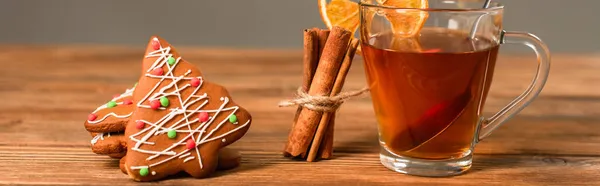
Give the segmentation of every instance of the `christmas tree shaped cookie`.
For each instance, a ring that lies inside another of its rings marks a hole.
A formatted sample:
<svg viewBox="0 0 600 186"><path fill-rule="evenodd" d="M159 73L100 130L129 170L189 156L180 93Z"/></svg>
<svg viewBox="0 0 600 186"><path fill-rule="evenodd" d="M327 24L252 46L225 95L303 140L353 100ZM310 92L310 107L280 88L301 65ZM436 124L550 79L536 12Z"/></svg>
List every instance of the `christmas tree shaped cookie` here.
<svg viewBox="0 0 600 186"><path fill-rule="evenodd" d="M216 169L218 160L218 150L240 139L247 131L251 122L251 116L245 109L235 104L224 87L207 81L197 67L181 58L174 48L165 41L157 37L152 37L146 51L142 69L142 74L133 96L135 109L127 125L125 132L127 139L127 155L124 162L124 166L129 176L138 181L150 181L160 179L183 171L197 178L206 177Z"/></svg>
<svg viewBox="0 0 600 186"><path fill-rule="evenodd" d="M122 158L120 162L120 169L126 174L126 170L123 166L127 150L126 143L127 138L124 137L125 125L129 120L134 108L132 105L132 97L135 85L134 88L127 89L124 93L115 95L109 103L102 105L96 109L93 113L89 115L84 125L93 137L91 141L91 148L94 153L106 155L113 158ZM217 170L226 170L236 167L240 164L241 156L236 150L225 148L219 150ZM116 103L112 106L108 106L112 102Z"/></svg>

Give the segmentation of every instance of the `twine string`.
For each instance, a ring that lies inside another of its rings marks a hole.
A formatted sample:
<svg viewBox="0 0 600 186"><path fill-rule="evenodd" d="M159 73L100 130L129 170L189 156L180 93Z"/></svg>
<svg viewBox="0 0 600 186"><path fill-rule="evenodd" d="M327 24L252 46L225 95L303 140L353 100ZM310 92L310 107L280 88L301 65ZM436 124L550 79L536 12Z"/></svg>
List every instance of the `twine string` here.
<svg viewBox="0 0 600 186"><path fill-rule="evenodd" d="M279 107L285 107L294 106L298 105L314 111L331 112L335 112L343 102L351 98L359 96L369 91L368 87L359 90L344 92L338 94L334 96L311 96L300 87L297 91L297 98L290 100L286 100L279 103Z"/></svg>

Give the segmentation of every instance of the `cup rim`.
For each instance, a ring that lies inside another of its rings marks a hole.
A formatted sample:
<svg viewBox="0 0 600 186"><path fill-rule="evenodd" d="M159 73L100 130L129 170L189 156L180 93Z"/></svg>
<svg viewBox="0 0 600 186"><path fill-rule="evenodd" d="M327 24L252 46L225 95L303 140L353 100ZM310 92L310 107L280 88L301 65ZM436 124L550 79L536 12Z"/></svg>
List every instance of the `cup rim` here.
<svg viewBox="0 0 600 186"><path fill-rule="evenodd" d="M452 9L430 8L406 8L380 5L369 3L363 2L363 0L360 0L359 5L360 7L377 8L392 10L405 10L435 12L485 12L496 11L504 9L504 5L500 3L496 2L491 2L491 6L488 8L480 8Z"/></svg>

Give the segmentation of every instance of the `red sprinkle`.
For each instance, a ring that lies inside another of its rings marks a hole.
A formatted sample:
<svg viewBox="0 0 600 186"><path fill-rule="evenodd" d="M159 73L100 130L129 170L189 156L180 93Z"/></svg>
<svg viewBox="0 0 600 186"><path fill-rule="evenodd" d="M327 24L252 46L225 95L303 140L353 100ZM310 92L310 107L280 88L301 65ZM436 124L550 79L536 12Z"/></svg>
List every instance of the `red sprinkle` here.
<svg viewBox="0 0 600 186"><path fill-rule="evenodd" d="M133 104L132 100L130 99L124 99L123 102L124 105L129 105Z"/></svg>
<svg viewBox="0 0 600 186"><path fill-rule="evenodd" d="M160 48L160 42L157 40L153 40L152 39L151 44L154 50L159 50Z"/></svg>
<svg viewBox="0 0 600 186"><path fill-rule="evenodd" d="M208 113L204 112L200 112L199 114L199 118L200 122L204 122L208 121L209 116Z"/></svg>
<svg viewBox="0 0 600 186"><path fill-rule="evenodd" d="M121 96L121 94L117 94L113 95L113 98L116 98Z"/></svg>
<svg viewBox="0 0 600 186"><path fill-rule="evenodd" d="M160 108L161 104L159 100L154 100L150 102L150 104L151 108L156 110Z"/></svg>
<svg viewBox="0 0 600 186"><path fill-rule="evenodd" d="M437 48L433 49L432 49L421 51L424 53L434 53L441 52L441 49Z"/></svg>
<svg viewBox="0 0 600 186"><path fill-rule="evenodd" d="M200 84L200 80L198 78L194 77L191 79L190 85L191 83L191 86L196 87L198 87Z"/></svg>
<svg viewBox="0 0 600 186"><path fill-rule="evenodd" d="M153 75L160 76L164 74L164 72L162 68L157 68L153 70L152 73Z"/></svg>
<svg viewBox="0 0 600 186"><path fill-rule="evenodd" d="M88 117L88 121L93 121L97 119L97 115L95 114L89 114Z"/></svg>
<svg viewBox="0 0 600 186"><path fill-rule="evenodd" d="M186 144L187 149L191 149L190 150L196 147L196 145L193 139L188 139L186 143Z"/></svg>
<svg viewBox="0 0 600 186"><path fill-rule="evenodd" d="M136 128L139 129L143 129L145 127L145 123L142 121L137 121L136 124Z"/></svg>

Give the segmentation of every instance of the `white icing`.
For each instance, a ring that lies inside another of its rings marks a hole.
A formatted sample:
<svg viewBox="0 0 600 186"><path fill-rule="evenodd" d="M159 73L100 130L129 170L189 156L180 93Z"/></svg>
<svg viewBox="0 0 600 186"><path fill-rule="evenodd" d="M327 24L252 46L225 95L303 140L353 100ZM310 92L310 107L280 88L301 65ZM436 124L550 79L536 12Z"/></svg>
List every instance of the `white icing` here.
<svg viewBox="0 0 600 186"><path fill-rule="evenodd" d="M226 139L224 138L220 141L225 142L226 142Z"/></svg>
<svg viewBox="0 0 600 186"><path fill-rule="evenodd" d="M98 141L103 140L104 140L105 136L107 138L111 136L111 133L98 133L97 135L93 137L91 141L90 141L92 145L96 144Z"/></svg>
<svg viewBox="0 0 600 186"><path fill-rule="evenodd" d="M149 166L131 166L131 169L136 169L149 168Z"/></svg>
<svg viewBox="0 0 600 186"><path fill-rule="evenodd" d="M88 120L88 123L92 124L96 124L101 122L108 118L110 116L112 116L116 118L127 118L131 116L132 114L132 112L129 113L124 115L118 115L112 111L101 118L93 121ZM122 94L112 99L111 101L116 101L120 99L122 99L128 96L132 96L133 92L135 89L136 88L132 88L130 89L126 89L126 91ZM94 111L91 113L95 114L99 111L108 108L107 105L108 104L104 104L99 107ZM117 102L117 105L122 105L125 103L121 102Z"/></svg>
<svg viewBox="0 0 600 186"><path fill-rule="evenodd" d="M181 159L186 162L197 158L200 168L203 168L202 157L198 148L199 146L212 141L220 139L225 143L225 136L229 135L247 126L251 122L248 120L242 125L238 125L233 129L225 133L218 136L212 136L216 131L220 129L228 122L231 115L235 114L239 107L237 106L226 107L229 102L229 98L225 97L220 97L221 104L218 109L210 110L202 110L202 108L208 104L209 96L205 93L196 95L203 85L203 77L194 77L201 81L196 88L187 83L179 88L178 83L182 80L190 80L195 78L189 76L192 71L188 70L182 75L176 76L172 73L179 63L182 58L178 57L173 65L168 65L167 59L174 56L170 52L172 48L159 46L159 49L148 53L146 58L157 57L144 76L148 78L159 79L155 86L135 105L139 108L152 109L147 103L164 97L176 97L179 107L175 108L169 108L159 107L160 110L169 112L155 122L144 120L140 120L149 126L128 137L135 142L131 150L142 153L151 154L146 160L151 161L161 156L169 156L147 166L131 166L131 169L150 168L172 160L176 158ZM145 149L142 147L155 145L155 143L147 141L153 136L163 135L170 130L174 130L181 135L180 133L187 134L167 148L157 151ZM175 147L185 145L188 139L192 139L197 145L193 148L196 156L193 156L191 150L186 148L179 152L174 152ZM210 113L209 120L198 124L199 121L195 114L202 112ZM154 69L167 67L167 72L162 75L149 74ZM180 92L188 89L193 89L192 93L187 98L183 98ZM224 120L216 121L216 116L225 112L230 112ZM172 81L158 90L158 87L167 79ZM178 121L170 123L175 117L181 117ZM207 129L215 124L217 125L207 133ZM192 124L197 124L199 125L192 129ZM194 104L197 108L191 108ZM171 106L176 105L172 102Z"/></svg>
<svg viewBox="0 0 600 186"><path fill-rule="evenodd" d="M187 158L183 161L184 163L191 160L195 158L194 156L191 156Z"/></svg>
<svg viewBox="0 0 600 186"><path fill-rule="evenodd" d="M192 154L189 152L184 154L183 154L180 156L179 157L180 159L188 156Z"/></svg>
<svg viewBox="0 0 600 186"><path fill-rule="evenodd" d="M152 175L156 175L156 172L154 171L151 172Z"/></svg>
<svg viewBox="0 0 600 186"><path fill-rule="evenodd" d="M91 143L92 145L96 144L99 140L104 140L103 136L104 134L105 133L100 133L98 134L94 137L92 138Z"/></svg>
<svg viewBox="0 0 600 186"><path fill-rule="evenodd" d="M102 119L92 121L88 121L88 123L93 124L95 124L103 121L109 117L110 116L112 116L118 118L127 118L131 116L132 114L132 112L128 113L130 114L122 115L118 115L113 112L112 112L108 114L101 118Z"/></svg>

